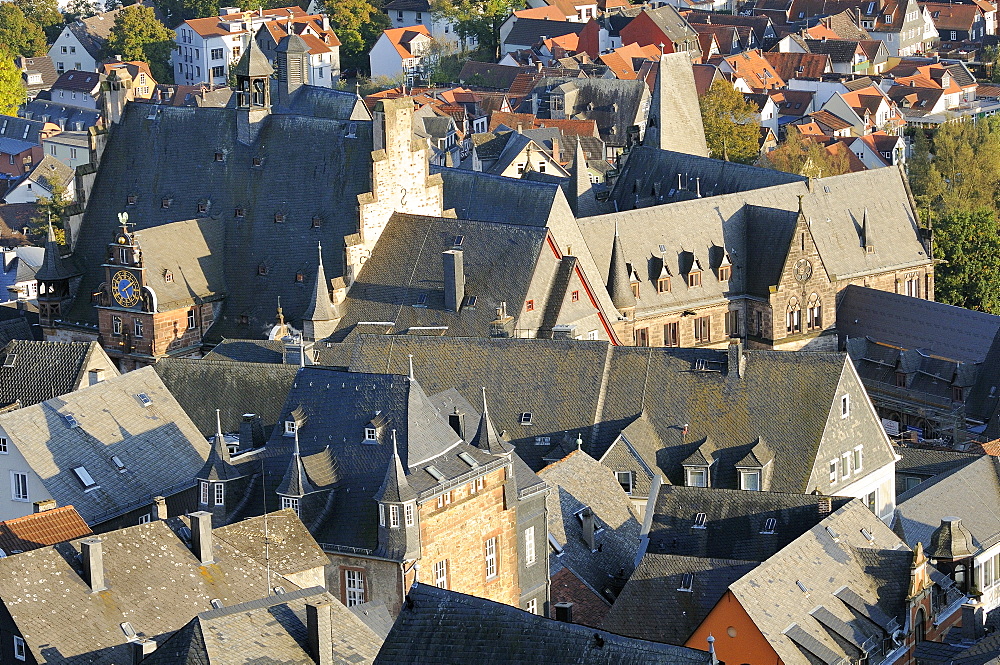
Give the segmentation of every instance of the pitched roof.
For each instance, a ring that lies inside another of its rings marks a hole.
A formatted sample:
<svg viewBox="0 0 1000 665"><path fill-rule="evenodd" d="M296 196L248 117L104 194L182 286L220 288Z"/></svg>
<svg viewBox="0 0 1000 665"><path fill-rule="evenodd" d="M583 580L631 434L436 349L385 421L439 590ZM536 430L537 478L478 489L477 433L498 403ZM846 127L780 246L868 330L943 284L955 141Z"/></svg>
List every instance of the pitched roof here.
<svg viewBox="0 0 1000 665"><path fill-rule="evenodd" d="M284 343L280 340L260 340L224 339L207 354L204 359L214 361L238 361L252 363L284 363Z"/></svg>
<svg viewBox="0 0 1000 665"><path fill-rule="evenodd" d="M831 59L828 54L806 53L776 52L766 52L764 56L783 80L800 79L818 79L824 74L832 71Z"/></svg>
<svg viewBox="0 0 1000 665"><path fill-rule="evenodd" d="M52 87L54 89L82 92L86 94L92 94L99 88L103 75L96 72L92 72L76 70L68 70L60 75Z"/></svg>
<svg viewBox="0 0 1000 665"><path fill-rule="evenodd" d="M784 81L759 49L755 49L737 54L724 57L725 62L731 67L737 76L743 79L752 90L758 90L784 87Z"/></svg>
<svg viewBox="0 0 1000 665"><path fill-rule="evenodd" d="M154 496L168 496L193 485L195 476L208 458L209 445L169 392L152 367L146 367L35 405L0 415L0 425L50 495L60 505L73 505L88 523L95 524L151 503ZM95 484L86 486L73 469L84 468ZM113 460L113 456L121 460L126 468L123 474ZM151 402L145 407L138 396L144 393Z"/></svg>
<svg viewBox="0 0 1000 665"><path fill-rule="evenodd" d="M539 43L545 38L552 38L567 35L579 35L587 24L582 22L554 21L545 19L527 18L518 18L514 23L503 43L508 46L530 47Z"/></svg>
<svg viewBox="0 0 1000 665"><path fill-rule="evenodd" d="M522 67L505 65L468 60L464 64L458 79L463 83L474 84L481 86L505 91L509 89L515 78L523 72Z"/></svg>
<svg viewBox="0 0 1000 665"><path fill-rule="evenodd" d="M301 570L297 565L287 571L272 560L270 570L258 560L264 527L262 518L213 530L214 564L202 564L189 547L189 541L179 532L189 524L186 518L173 518L101 534L106 590L93 594L79 565L80 541L46 547L0 560L0 597L36 662L115 664L131 657L132 645L120 624L127 621L138 634L161 641L199 613L211 609L213 598L228 606L254 599L277 582L287 590L298 590L284 575ZM230 530L256 531L249 551L230 541ZM52 585L57 578L62 584Z"/></svg>
<svg viewBox="0 0 1000 665"><path fill-rule="evenodd" d="M202 612L172 636L143 661L150 665L168 665L197 662L206 665L245 665L259 659L262 652L269 658L282 662L310 662L314 660L308 634L307 604L323 604L329 606L332 612L330 644L334 662L369 665L374 659L383 641L351 611L321 587L314 587ZM254 648L248 650L245 645L253 643Z"/></svg>
<svg viewBox="0 0 1000 665"><path fill-rule="evenodd" d="M260 48L255 39L251 39L249 45L232 71L233 76L254 77L270 77L275 71Z"/></svg>
<svg viewBox="0 0 1000 665"><path fill-rule="evenodd" d="M940 31L948 30L961 31L971 31L975 22L980 16L982 10L977 4L955 4L940 2L921 2L920 7L930 12L935 27Z"/></svg>
<svg viewBox="0 0 1000 665"><path fill-rule="evenodd" d="M375 661L376 665L399 665L426 662L427 654L432 654L435 662L447 665L473 661L484 665L499 664L523 665L539 663L586 665L655 665L710 664L712 656L707 652L637 640L574 624L556 621L503 604L422 584L413 584L395 624Z"/></svg>
<svg viewBox="0 0 1000 665"><path fill-rule="evenodd" d="M401 58L407 59L414 57L413 51L410 47L411 42L419 36L430 38L430 34L426 26L422 24L400 28L393 28L384 30L383 34L394 47Z"/></svg>
<svg viewBox="0 0 1000 665"><path fill-rule="evenodd" d="M624 145L629 127L636 124L647 90L644 82L639 80L601 79L554 77L544 77L535 82L533 95L545 96L551 93L562 93L575 92L574 106L565 110L566 116L575 119L592 119L596 122L601 139L611 145ZM523 105L530 106L530 102L525 101Z"/></svg>
<svg viewBox="0 0 1000 665"><path fill-rule="evenodd" d="M650 126L646 130L645 141L660 149L707 157L709 152L704 136L704 129L697 97L698 89L690 57L684 53L662 54L657 65L655 83L649 113Z"/></svg>
<svg viewBox="0 0 1000 665"><path fill-rule="evenodd" d="M90 360L95 354L104 355L103 349L95 342L48 342L17 339L9 342L3 350L3 362L0 366L0 406L7 406L15 403L22 407L28 407L75 390L82 379L82 375ZM104 365L113 367L108 360Z"/></svg>
<svg viewBox="0 0 1000 665"><path fill-rule="evenodd" d="M47 510L17 518L0 522L0 549L8 556L14 553L25 552L90 535L93 531L71 505Z"/></svg>

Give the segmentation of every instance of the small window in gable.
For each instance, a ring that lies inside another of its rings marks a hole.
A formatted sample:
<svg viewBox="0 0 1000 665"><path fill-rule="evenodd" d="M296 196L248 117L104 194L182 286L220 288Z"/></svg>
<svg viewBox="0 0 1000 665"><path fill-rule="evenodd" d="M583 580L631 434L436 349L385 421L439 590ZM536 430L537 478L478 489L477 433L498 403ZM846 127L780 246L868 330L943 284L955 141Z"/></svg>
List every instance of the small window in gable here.
<svg viewBox="0 0 1000 665"><path fill-rule="evenodd" d="M580 291L576 290L572 292L571 297L572 302L578 302L580 298Z"/></svg>
<svg viewBox="0 0 1000 665"><path fill-rule="evenodd" d="M364 432L364 440L367 442L377 442L377 428L373 426L366 426Z"/></svg>
<svg viewBox="0 0 1000 665"><path fill-rule="evenodd" d="M130 205L135 205L137 201L137 196L135 195L128 195L127 200L127 204Z"/></svg>
<svg viewBox="0 0 1000 665"><path fill-rule="evenodd" d="M631 495L633 490L633 473L630 471L616 471L616 477L618 481L625 493Z"/></svg>
<svg viewBox="0 0 1000 665"><path fill-rule="evenodd" d="M296 433L297 429L297 425L296 421L292 420L284 421L284 435L288 436L292 436Z"/></svg>
<svg viewBox="0 0 1000 665"><path fill-rule="evenodd" d="M520 414L519 421L520 425L532 425L532 412L524 412Z"/></svg>
<svg viewBox="0 0 1000 665"><path fill-rule="evenodd" d="M850 395L843 395L841 398L841 417L845 418L849 417L850 413Z"/></svg>

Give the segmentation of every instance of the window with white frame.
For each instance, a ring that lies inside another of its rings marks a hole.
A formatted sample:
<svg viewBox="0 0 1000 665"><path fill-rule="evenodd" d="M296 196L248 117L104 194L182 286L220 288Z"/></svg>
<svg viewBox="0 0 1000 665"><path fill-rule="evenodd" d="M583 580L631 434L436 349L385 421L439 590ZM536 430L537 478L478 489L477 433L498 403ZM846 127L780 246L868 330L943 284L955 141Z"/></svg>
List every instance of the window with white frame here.
<svg viewBox="0 0 1000 665"><path fill-rule="evenodd" d="M400 526L400 522L399 505L389 505L389 524L390 528L397 528Z"/></svg>
<svg viewBox="0 0 1000 665"><path fill-rule="evenodd" d="M524 532L525 564L527 566L533 565L536 561L535 538L535 531L534 526L526 528Z"/></svg>
<svg viewBox="0 0 1000 665"><path fill-rule="evenodd" d="M631 471L616 471L616 477L624 492L630 495L633 489L633 475Z"/></svg>
<svg viewBox="0 0 1000 665"><path fill-rule="evenodd" d="M447 560L442 560L434 563L433 566L433 572L434 586L444 589L448 588L447 574L448 564Z"/></svg>
<svg viewBox="0 0 1000 665"><path fill-rule="evenodd" d="M14 657L20 661L26 661L26 647L24 639L19 636L13 636Z"/></svg>
<svg viewBox="0 0 1000 665"><path fill-rule="evenodd" d="M294 511L296 515L299 515L299 499L294 497L282 497L282 503L281 505L282 509L290 509Z"/></svg>
<svg viewBox="0 0 1000 665"><path fill-rule="evenodd" d="M200 504L204 505L208 505L209 501L210 491L208 482L200 482Z"/></svg>
<svg viewBox="0 0 1000 665"><path fill-rule="evenodd" d="M365 427L365 441L377 441L377 431L375 427Z"/></svg>
<svg viewBox="0 0 1000 665"><path fill-rule="evenodd" d="M344 575L345 604L350 607L365 603L365 586L364 573L362 570L346 569Z"/></svg>
<svg viewBox="0 0 1000 665"><path fill-rule="evenodd" d="M849 417L850 413L850 399L849 395L843 395L841 398L841 417L845 418Z"/></svg>
<svg viewBox="0 0 1000 665"><path fill-rule="evenodd" d="M379 525L384 527L386 523L385 514L385 505L380 503L379 506Z"/></svg>
<svg viewBox="0 0 1000 665"><path fill-rule="evenodd" d="M138 523L141 524L145 524L150 522L151 521L151 517L149 513L145 513L147 514L140 515L138 519Z"/></svg>
<svg viewBox="0 0 1000 665"><path fill-rule="evenodd" d="M863 446L858 446L854 448L853 455L853 467L854 473L858 473L862 470L863 460Z"/></svg>
<svg viewBox="0 0 1000 665"><path fill-rule="evenodd" d="M406 526L409 527L414 525L414 508L413 504L407 504L404 506L405 522Z"/></svg>
<svg viewBox="0 0 1000 665"><path fill-rule="evenodd" d="M28 485L28 478L27 473L11 471L11 486L12 500L26 502L29 500Z"/></svg>
<svg viewBox="0 0 1000 665"><path fill-rule="evenodd" d="M841 455L841 476L844 480L850 476L850 472L852 453L846 452Z"/></svg>
<svg viewBox="0 0 1000 665"><path fill-rule="evenodd" d="M753 491L761 491L761 485L760 470L740 470L740 487L742 490Z"/></svg>
<svg viewBox="0 0 1000 665"><path fill-rule="evenodd" d="M486 540L484 544L485 565L486 579L496 578L498 569L497 562L497 538L493 537Z"/></svg>
<svg viewBox="0 0 1000 665"><path fill-rule="evenodd" d="M686 468L686 485L693 487L708 487L708 469L705 467Z"/></svg>
<svg viewBox="0 0 1000 665"><path fill-rule="evenodd" d="M532 598L527 602L526 607L526 611L532 614L538 614L538 604L536 598Z"/></svg>
<svg viewBox="0 0 1000 665"><path fill-rule="evenodd" d="M140 319L136 318L134 321L134 336L137 338L143 338L143 323Z"/></svg>
<svg viewBox="0 0 1000 665"><path fill-rule="evenodd" d="M4 437L0 437L0 454L8 454L9 450L8 449L8 440Z"/></svg>
<svg viewBox="0 0 1000 665"><path fill-rule="evenodd" d="M224 505L225 501L225 487L223 483L215 483L214 493L215 505L220 506Z"/></svg>

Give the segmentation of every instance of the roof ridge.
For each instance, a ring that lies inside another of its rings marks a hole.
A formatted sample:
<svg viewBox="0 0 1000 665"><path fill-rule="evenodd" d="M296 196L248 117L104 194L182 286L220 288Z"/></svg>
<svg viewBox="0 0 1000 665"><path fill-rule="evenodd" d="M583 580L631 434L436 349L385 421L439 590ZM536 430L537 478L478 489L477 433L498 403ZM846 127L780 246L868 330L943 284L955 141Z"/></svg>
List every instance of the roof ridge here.
<svg viewBox="0 0 1000 665"><path fill-rule="evenodd" d="M270 607L313 596L321 596L328 592L323 586L315 586L295 591L282 593L230 606L226 606L206 611L198 614L197 618L201 620L214 619L245 611Z"/></svg>

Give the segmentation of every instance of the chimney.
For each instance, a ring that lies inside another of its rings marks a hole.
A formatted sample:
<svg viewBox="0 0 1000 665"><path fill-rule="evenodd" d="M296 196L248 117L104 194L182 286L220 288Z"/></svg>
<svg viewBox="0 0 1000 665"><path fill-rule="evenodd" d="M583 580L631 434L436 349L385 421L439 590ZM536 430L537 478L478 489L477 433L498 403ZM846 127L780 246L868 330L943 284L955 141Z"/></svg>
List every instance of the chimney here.
<svg viewBox="0 0 1000 665"><path fill-rule="evenodd" d="M585 507L581 513L582 527L582 532L583 540L591 551L596 551L595 534L595 520L593 512L589 507Z"/></svg>
<svg viewBox="0 0 1000 665"><path fill-rule="evenodd" d="M153 513L156 520L163 521L168 518L166 499L162 496L156 496L154 499Z"/></svg>
<svg viewBox="0 0 1000 665"><path fill-rule="evenodd" d="M213 548L212 519L212 513L205 511L198 511L188 515L191 521L192 543L193 552L202 564L214 563Z"/></svg>
<svg viewBox="0 0 1000 665"><path fill-rule="evenodd" d="M243 414L239 432L239 452L244 452L261 446L266 442L261 418L258 414L248 413Z"/></svg>
<svg viewBox="0 0 1000 665"><path fill-rule="evenodd" d="M449 311L459 312L464 296L465 287L463 253L462 248L455 248L444 251L442 256L443 260L445 308Z"/></svg>
<svg viewBox="0 0 1000 665"><path fill-rule="evenodd" d="M831 497L827 496L820 496L818 499L818 503L817 507L818 511L818 515L821 517L828 515L832 512L832 501Z"/></svg>
<svg viewBox="0 0 1000 665"><path fill-rule="evenodd" d="M728 352L728 370L731 375L738 379L743 377L745 370L745 358L743 352L743 343L738 339L731 339L729 343Z"/></svg>
<svg viewBox="0 0 1000 665"><path fill-rule="evenodd" d="M332 632L332 607L326 600L306 604L308 644L310 654L317 665L333 665Z"/></svg>
<svg viewBox="0 0 1000 665"><path fill-rule="evenodd" d="M104 380L105 370L102 368L96 368L89 370L88 377L89 375L89 380L88 385L94 385Z"/></svg>
<svg viewBox="0 0 1000 665"><path fill-rule="evenodd" d="M449 414L449 423L453 430L464 440L465 438L465 423L464 418L465 414L460 411L457 406L455 407L453 413Z"/></svg>
<svg viewBox="0 0 1000 665"><path fill-rule="evenodd" d="M977 641L985 636L985 614L981 604L966 603L961 606L961 631L963 640L973 641Z"/></svg>
<svg viewBox="0 0 1000 665"><path fill-rule="evenodd" d="M39 513L44 512L55 509L57 506L57 502L53 499L48 499L39 501L33 503L33 513Z"/></svg>
<svg viewBox="0 0 1000 665"><path fill-rule="evenodd" d="M81 542L81 556L84 572L84 576L90 587L93 592L98 592L106 589L104 577L103 555L102 548L102 540L98 538L90 538Z"/></svg>
<svg viewBox="0 0 1000 665"><path fill-rule="evenodd" d="M560 155L560 148L559 141L557 137L552 137L552 157L555 162L559 163L561 162Z"/></svg>
<svg viewBox="0 0 1000 665"><path fill-rule="evenodd" d="M139 665L144 659L155 651L157 647L157 644L155 640L147 639L142 639L132 643L132 653L133 657L132 661L133 665Z"/></svg>
<svg viewBox="0 0 1000 665"><path fill-rule="evenodd" d="M558 602L554 604L555 610L555 620L558 621L568 623L572 623L573 619L573 609L574 603L570 602Z"/></svg>

